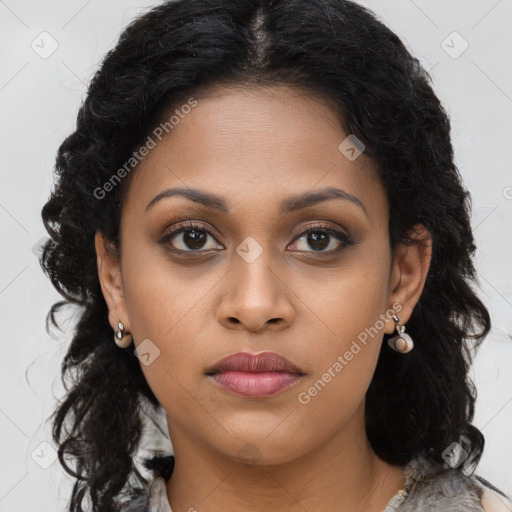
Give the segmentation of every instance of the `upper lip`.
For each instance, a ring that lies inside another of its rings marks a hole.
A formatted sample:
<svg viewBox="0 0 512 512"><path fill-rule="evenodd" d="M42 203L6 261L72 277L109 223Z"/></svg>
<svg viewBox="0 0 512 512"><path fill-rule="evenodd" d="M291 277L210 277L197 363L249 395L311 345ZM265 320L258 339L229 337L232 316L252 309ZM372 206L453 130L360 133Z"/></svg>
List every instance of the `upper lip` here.
<svg viewBox="0 0 512 512"><path fill-rule="evenodd" d="M246 352L239 352L223 358L214 365L205 370L207 374L212 374L224 371L266 372L285 372L303 375L302 370L282 356L274 352L264 352L253 354Z"/></svg>

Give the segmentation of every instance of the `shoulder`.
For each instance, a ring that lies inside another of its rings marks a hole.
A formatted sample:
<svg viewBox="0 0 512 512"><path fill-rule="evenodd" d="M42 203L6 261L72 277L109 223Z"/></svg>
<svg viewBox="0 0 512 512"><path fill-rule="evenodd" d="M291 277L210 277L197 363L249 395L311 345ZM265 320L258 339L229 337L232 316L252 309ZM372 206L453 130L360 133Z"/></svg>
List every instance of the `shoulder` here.
<svg viewBox="0 0 512 512"><path fill-rule="evenodd" d="M398 510L408 511L424 510L426 505L428 510L442 510L446 512L512 512L512 501L502 492L484 479L474 474L468 475L457 469L445 469L434 464L428 457L417 456L404 469L405 485L408 497L406 505Z"/></svg>
<svg viewBox="0 0 512 512"><path fill-rule="evenodd" d="M484 512L512 512L512 501L511 501L492 489L488 487L483 487L483 494L481 500L482 505Z"/></svg>
<svg viewBox="0 0 512 512"><path fill-rule="evenodd" d="M172 512L167 496L166 485L166 481L161 477L157 476L154 479L150 487L149 494L149 504L148 502L149 512Z"/></svg>
<svg viewBox="0 0 512 512"><path fill-rule="evenodd" d="M165 479L159 476L155 476L146 486L142 491L128 501L122 504L121 505L120 512L172 512L171 508L168 501L166 493L166 483Z"/></svg>

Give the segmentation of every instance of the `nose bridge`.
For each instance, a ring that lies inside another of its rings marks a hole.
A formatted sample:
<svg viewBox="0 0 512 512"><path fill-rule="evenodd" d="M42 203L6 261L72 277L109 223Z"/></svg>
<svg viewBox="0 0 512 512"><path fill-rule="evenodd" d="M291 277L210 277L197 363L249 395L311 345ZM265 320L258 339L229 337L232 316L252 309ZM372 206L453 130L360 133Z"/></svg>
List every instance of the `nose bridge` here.
<svg viewBox="0 0 512 512"><path fill-rule="evenodd" d="M255 331L260 330L264 325L279 323L282 327L292 321L294 310L282 279L277 275L275 262L272 257L272 251L265 240L261 244L251 237L247 237L236 249L232 270L229 275L229 289L222 301L219 308L219 321L231 327L235 324L240 324L248 330Z"/></svg>
<svg viewBox="0 0 512 512"><path fill-rule="evenodd" d="M251 237L247 237L239 245L236 249L236 255L234 258L234 268L233 277L237 280L236 291L239 296L248 298L253 297L256 301L258 295L263 294L262 300L269 301L273 301L275 297L280 291L279 280L274 269L276 266L272 260L272 251L269 246L268 239L258 241Z"/></svg>

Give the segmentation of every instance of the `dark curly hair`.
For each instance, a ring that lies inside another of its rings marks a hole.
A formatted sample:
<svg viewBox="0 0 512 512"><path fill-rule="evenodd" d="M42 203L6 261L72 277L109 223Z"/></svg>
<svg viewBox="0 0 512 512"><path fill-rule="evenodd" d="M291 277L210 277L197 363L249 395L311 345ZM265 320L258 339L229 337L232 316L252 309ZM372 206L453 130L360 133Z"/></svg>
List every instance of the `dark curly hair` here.
<svg viewBox="0 0 512 512"><path fill-rule="evenodd" d="M355 134L364 144L384 185L390 206L389 237L392 251L399 242L410 244L413 226L423 224L433 236L432 259L423 292L407 325L417 348L405 356L383 348L366 397L366 434L376 454L390 464L403 465L423 450L441 465L443 450L454 441L463 439L472 463L478 463L485 445L483 435L472 423L476 390L468 375L472 349L478 347L491 328L489 312L471 287L477 280L472 258L476 248L470 225L471 200L454 161L448 115L433 90L430 76L399 39L367 9L347 0L177 0L164 2L133 21L123 32L115 48L108 53L91 82L77 118L76 130L62 142L56 159L56 184L42 211L42 219L51 239L46 243L39 263L65 300L53 304L45 322L58 326L56 312L67 303L79 306L81 314L61 370L67 393L53 413L53 433L62 466L76 479L69 507L79 512L87 495L96 511L119 510L121 496L135 496L146 481L133 463L144 425L160 407L132 350L120 350L113 342L113 332L108 320L108 309L99 284L94 237L99 230L119 253L120 210L133 172L100 201L96 193L133 154L165 114L189 97L199 98L210 86L292 84L329 101L347 134ZM145 465L168 480L174 462L173 457L155 457ZM74 460L72 469L64 457ZM152 406L143 412L145 402Z"/></svg>

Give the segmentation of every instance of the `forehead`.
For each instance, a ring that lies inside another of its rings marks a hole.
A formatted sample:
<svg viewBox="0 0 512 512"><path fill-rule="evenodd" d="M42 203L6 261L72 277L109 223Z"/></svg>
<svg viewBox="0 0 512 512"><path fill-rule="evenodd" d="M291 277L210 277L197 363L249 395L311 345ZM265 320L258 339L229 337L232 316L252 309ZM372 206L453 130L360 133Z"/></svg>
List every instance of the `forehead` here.
<svg viewBox="0 0 512 512"><path fill-rule="evenodd" d="M134 171L126 202L131 207L142 211L157 194L170 187L189 187L205 190L228 199L229 205L259 208L273 200L280 201L283 197L329 187L338 187L359 198L368 209L385 209L387 201L384 190L371 161L364 153L351 162L338 148L349 134L344 132L337 112L320 98L301 89L284 86L238 88L216 87L193 99L197 102L193 108L181 108L177 105L163 116L164 122L173 116L172 128L160 140L152 134L155 144Z"/></svg>

